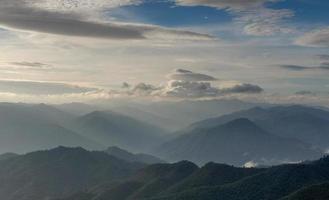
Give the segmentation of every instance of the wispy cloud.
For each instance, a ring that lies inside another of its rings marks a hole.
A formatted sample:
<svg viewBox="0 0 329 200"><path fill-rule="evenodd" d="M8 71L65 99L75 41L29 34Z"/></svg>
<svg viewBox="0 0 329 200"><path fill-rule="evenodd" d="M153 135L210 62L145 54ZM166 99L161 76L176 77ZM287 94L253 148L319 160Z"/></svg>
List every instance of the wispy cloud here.
<svg viewBox="0 0 329 200"><path fill-rule="evenodd" d="M318 47L329 47L329 27L324 28L320 29L319 29L306 33L300 37L295 41L296 44L301 46Z"/></svg>
<svg viewBox="0 0 329 200"><path fill-rule="evenodd" d="M245 34L255 36L269 36L274 35L280 33L289 33L293 32L293 28L283 25L285 20L294 16L294 11L287 9L275 9L267 8L265 4L269 2L276 2L281 0L252 0L248 1L242 0L220 0L216 1L212 0L176 0L177 5L190 6L208 6L213 7L219 9L224 9L231 13L231 14L235 15L235 20L238 24L242 24L244 26L243 30Z"/></svg>
<svg viewBox="0 0 329 200"><path fill-rule="evenodd" d="M93 91L98 90L94 88L84 87L76 85L63 83L51 82L26 81L6 80L0 80L0 92L3 93L25 94L30 95L52 95L67 94L84 93Z"/></svg>

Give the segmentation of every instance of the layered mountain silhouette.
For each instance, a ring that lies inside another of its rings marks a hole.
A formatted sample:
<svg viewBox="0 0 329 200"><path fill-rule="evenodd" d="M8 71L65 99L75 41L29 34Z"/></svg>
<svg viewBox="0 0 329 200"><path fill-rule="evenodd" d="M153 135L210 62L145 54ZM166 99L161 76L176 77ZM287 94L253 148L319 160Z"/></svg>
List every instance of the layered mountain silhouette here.
<svg viewBox="0 0 329 200"><path fill-rule="evenodd" d="M166 162L154 156L147 154L140 153L136 154L132 153L118 147L113 146L106 149L105 152L108 153L108 154L126 161L133 162L137 162L149 164L161 163L165 163ZM1 155L0 158L1 160Z"/></svg>
<svg viewBox="0 0 329 200"><path fill-rule="evenodd" d="M95 185L99 185L103 183L116 180L120 180L131 175L144 166L144 164L127 162L109 155L104 152L93 152L87 151L81 148L73 148L59 147L54 149L45 151L39 151L23 155L17 156L0 161L0 200L37 200L50 199L68 196L80 191L84 190Z"/></svg>
<svg viewBox="0 0 329 200"><path fill-rule="evenodd" d="M101 189L92 189L82 192L76 194L71 197L65 198L65 200L144 200L213 200L215 199L228 200L325 200L328 194L327 190L329 177L329 159L327 157L317 161L297 164L287 164L274 167L258 169L256 168L237 168L232 166L214 163L210 163L201 168L198 167L192 163L184 161L172 164L158 164L149 166L139 171L129 179L110 185Z"/></svg>
<svg viewBox="0 0 329 200"><path fill-rule="evenodd" d="M307 159L313 159L321 157L321 152L313 149L308 145L295 139L284 138L270 133L261 128L247 118L239 118L232 121L209 128L197 128L160 146L156 151L160 157L162 157L169 161L176 161L186 159L200 164L204 164L211 161L231 164L241 166L248 162L253 162L261 164L271 165L286 162L296 162Z"/></svg>
<svg viewBox="0 0 329 200"><path fill-rule="evenodd" d="M118 145L135 152L143 152L147 149L159 144L162 140L162 136L166 134L163 130L154 126L126 116L109 111L103 112L97 111L81 116L77 116L54 107L43 104L26 104L0 103L0 153L11 152L20 153L24 153L41 149L47 149L56 147L60 145L74 147L81 147L92 150L99 150L104 149L109 146Z"/></svg>
<svg viewBox="0 0 329 200"><path fill-rule="evenodd" d="M0 153L10 152L21 153L42 149L53 148L60 145L69 146L81 146L86 148L95 149L100 148L101 145L93 141L66 127L66 122L72 120L73 116L57 109L43 104L35 105L23 104L1 103L0 106Z"/></svg>
<svg viewBox="0 0 329 200"><path fill-rule="evenodd" d="M258 107L243 111L241 111L227 115L198 122L193 124L183 131L181 133L185 133L195 129L211 128L238 118L247 118L268 132L281 137L298 139L306 143L309 143L314 146L319 147L325 150L329 147L329 112L325 110L316 108L296 105L292 106L280 106L268 108L262 108Z"/></svg>
<svg viewBox="0 0 329 200"><path fill-rule="evenodd" d="M97 142L105 146L119 146L130 151L137 152L143 152L147 151L153 147L158 145L162 142L162 138L165 134L165 131L152 125L147 124L133 118L122 115L114 112L108 111L100 112L102 111L96 111L80 117L75 120L72 126L74 130L78 132L85 137L92 139Z"/></svg>

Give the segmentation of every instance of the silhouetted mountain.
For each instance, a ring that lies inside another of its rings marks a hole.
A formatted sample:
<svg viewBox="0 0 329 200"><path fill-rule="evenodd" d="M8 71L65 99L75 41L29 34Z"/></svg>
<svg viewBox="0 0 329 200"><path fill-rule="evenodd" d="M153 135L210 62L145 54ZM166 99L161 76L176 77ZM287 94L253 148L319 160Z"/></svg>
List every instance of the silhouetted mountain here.
<svg viewBox="0 0 329 200"><path fill-rule="evenodd" d="M307 159L313 159L321 157L321 153L315 150L313 150L307 145L297 140L278 137L265 131L249 120L245 118L239 118L225 124L210 128L199 129L195 129L190 132L172 140L160 146L155 152L158 152L159 156L169 161L175 161L185 159L199 164L203 164L211 161L232 164L240 166L250 161L262 164L276 164L284 162L295 162Z"/></svg>
<svg viewBox="0 0 329 200"><path fill-rule="evenodd" d="M140 154L134 154L120 148L116 147L109 147L109 148L104 151L110 155L111 155L126 161L133 162L139 162L149 164L161 163L165 163L166 162L154 156L147 154L138 153Z"/></svg>
<svg viewBox="0 0 329 200"><path fill-rule="evenodd" d="M226 165L210 163L201 168L197 167L191 163L183 162L172 164L167 164L153 165L141 170L131 178L120 183L105 187L101 191L91 190L88 192L78 193L84 197L90 195L92 200L194 200L212 200L216 199L225 200L276 200L284 198L288 195L293 200L303 200L313 196L310 200L319 200L316 197L320 199L328 194L327 184L320 184L329 181L329 157L317 161L300 164L296 164L282 165L265 169L245 168L238 168ZM67 198L64 200L83 200L83 198Z"/></svg>
<svg viewBox="0 0 329 200"><path fill-rule="evenodd" d="M60 145L71 146L81 146L87 148L94 149L103 148L100 144L92 141L65 127L67 122L73 119L73 116L65 112L58 110L55 108L42 104L35 105L23 104L0 103L0 153L10 152L23 153L40 149L53 148Z"/></svg>
<svg viewBox="0 0 329 200"><path fill-rule="evenodd" d="M217 199L226 200L276 200L290 194L295 191L307 186L324 182L329 180L329 161L327 157L320 162L315 162L308 164L296 164L284 165L270 168L263 172L240 180L233 183L221 186L205 187L201 187L184 191L180 193L174 194L164 198L158 198L162 200L180 200L187 199L192 200L196 199L209 200Z"/></svg>
<svg viewBox="0 0 329 200"><path fill-rule="evenodd" d="M5 154L1 154L0 157L0 161L4 160L18 156L18 154L12 153L3 153Z"/></svg>
<svg viewBox="0 0 329 200"><path fill-rule="evenodd" d="M141 164L127 162L109 155L103 152L90 152L80 148L74 148L58 147L58 148L46 151L40 151L31 153L0 161L0 200L40 200L64 197L86 189L95 185L114 180L118 180L129 176L145 165Z"/></svg>
<svg viewBox="0 0 329 200"><path fill-rule="evenodd" d="M327 183L318 184L303 188L286 197L281 199L282 200L328 200L329 198L329 182L325 182Z"/></svg>
<svg viewBox="0 0 329 200"><path fill-rule="evenodd" d="M210 119L195 123L182 132L183 133L189 132L194 129L211 128L238 118L247 118L251 120L266 131L281 137L298 139L306 143L309 143L317 147L325 149L329 148L329 112L321 109L296 105L294 106L281 106L269 108L262 108L258 107L215 118Z"/></svg>
<svg viewBox="0 0 329 200"><path fill-rule="evenodd" d="M83 116L75 120L74 125L74 130L78 132L85 137L92 139L97 142L105 146L119 146L130 151L136 152L144 152L153 147L157 145L162 141L161 138L165 134L163 130L154 126L144 123L132 118L113 112L109 111L105 112L96 111Z"/></svg>

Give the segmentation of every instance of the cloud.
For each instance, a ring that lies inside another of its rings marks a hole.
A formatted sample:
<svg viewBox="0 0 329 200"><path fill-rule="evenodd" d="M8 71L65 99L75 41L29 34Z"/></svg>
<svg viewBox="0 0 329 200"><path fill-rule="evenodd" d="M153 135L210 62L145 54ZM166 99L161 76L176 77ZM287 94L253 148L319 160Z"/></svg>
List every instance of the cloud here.
<svg viewBox="0 0 329 200"><path fill-rule="evenodd" d="M172 80L192 81L216 81L217 79L215 77L211 76L205 74L195 73L191 71L183 69L177 69L172 73L167 76L167 77Z"/></svg>
<svg viewBox="0 0 329 200"><path fill-rule="evenodd" d="M310 67L298 65L279 65L279 67L285 69L293 71L297 71L314 70L329 70L329 63L323 63L319 66Z"/></svg>
<svg viewBox="0 0 329 200"><path fill-rule="evenodd" d="M290 18L294 16L294 11L287 9L279 9L277 10L265 8L256 9L244 12L237 12L238 17L235 19L236 23L245 24L244 28L244 32L248 35L259 36L271 36L277 34L285 34L294 32L294 30L287 26L283 25L284 20Z"/></svg>
<svg viewBox="0 0 329 200"><path fill-rule="evenodd" d="M313 47L329 47L329 27L328 27L320 29L310 32L306 33L302 36L296 39L295 44L302 46Z"/></svg>
<svg viewBox="0 0 329 200"><path fill-rule="evenodd" d="M211 82L217 80L217 79L211 76L203 74L193 72L188 70L182 69L176 69L175 72L168 75L167 76L170 80L163 85L157 86L150 84L144 83L140 83L132 87L126 88L121 93L121 94L130 96L143 97L152 97L175 98L181 98L186 99L193 98L213 98L222 97L227 95L238 94L257 94L263 92L262 88L256 85L248 84L236 84L230 87L222 88L212 86ZM119 93L121 92L116 91L114 93Z"/></svg>
<svg viewBox="0 0 329 200"><path fill-rule="evenodd" d="M270 36L283 33L284 34L294 32L291 28L284 26L283 23L285 19L290 18L294 16L294 11L287 9L271 9L266 7L266 3L271 2L277 2L281 0L215 0L176 0L177 5L190 6L204 6L213 7L219 9L225 9L235 16L234 21L244 26L243 31L245 34L255 36Z"/></svg>
<svg viewBox="0 0 329 200"><path fill-rule="evenodd" d="M0 93L10 93L19 94L40 95L54 95L65 94L84 93L94 91L98 89L93 88L83 87L64 83L48 82L26 81L1 80L0 81Z"/></svg>
<svg viewBox="0 0 329 200"><path fill-rule="evenodd" d="M254 94L258 93L262 93L264 90L259 86L251 84L241 84L234 86L230 88L228 88L222 89L222 92L227 93L246 93L251 94L256 93Z"/></svg>
<svg viewBox="0 0 329 200"><path fill-rule="evenodd" d="M329 60L329 54L319 54L321 55L317 55L315 56L321 60Z"/></svg>
<svg viewBox="0 0 329 200"><path fill-rule="evenodd" d="M52 66L48 64L44 63L36 62L28 62L25 61L21 62L11 62L8 64L20 67L26 69L43 69L41 70L48 69L52 69Z"/></svg>
<svg viewBox="0 0 329 200"><path fill-rule="evenodd" d="M189 6L207 6L216 8L221 9L230 9L239 10L243 9L243 10L247 9L261 6L266 2L273 2L278 0L176 0L176 2L178 5Z"/></svg>
<svg viewBox="0 0 329 200"><path fill-rule="evenodd" d="M284 69L295 71L300 71L307 70L311 67L302 66L298 65L280 65L278 66Z"/></svg>
<svg viewBox="0 0 329 200"><path fill-rule="evenodd" d="M314 96L317 94L314 92L306 90L301 90L303 91L298 91L294 94L296 95L305 96Z"/></svg>
<svg viewBox="0 0 329 200"><path fill-rule="evenodd" d="M105 8L137 3L134 1L122 1L125 3L120 3L120 1L103 1L99 0L95 2L86 0L82 1L61 0L57 1L43 0L33 0L29 1L21 0L0 0L0 26L5 28L39 32L53 34L70 36L89 37L112 39L131 39L162 38L170 37L170 39L175 38L191 40L207 40L214 39L212 36L189 31L171 29L167 29L162 27L140 24L113 23L99 17ZM84 8L92 14L80 10Z"/></svg>

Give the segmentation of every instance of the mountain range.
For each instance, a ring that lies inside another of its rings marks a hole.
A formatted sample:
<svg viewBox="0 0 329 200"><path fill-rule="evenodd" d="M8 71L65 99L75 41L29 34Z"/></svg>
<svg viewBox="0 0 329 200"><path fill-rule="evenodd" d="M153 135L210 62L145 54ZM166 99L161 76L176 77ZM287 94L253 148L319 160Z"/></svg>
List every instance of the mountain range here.
<svg viewBox="0 0 329 200"><path fill-rule="evenodd" d="M139 170L133 175L128 178L115 183L110 183L98 187L96 186L60 200L188 200L212 200L216 199L227 200L310 200L322 200L326 199L329 176L329 158L325 157L315 161L296 164L288 164L265 168L241 168L223 164L209 163L200 168L196 165L190 162L186 161L170 164L156 164L147 166Z"/></svg>
<svg viewBox="0 0 329 200"><path fill-rule="evenodd" d="M0 153L12 152L19 153L24 153L41 149L46 149L53 148L60 145L74 147L82 147L93 150L102 150L109 146L116 145L135 152L142 152L161 143L166 132L160 128L154 126L126 116L110 111L94 111L85 115L80 116L58 109L55 107L43 104L27 104L5 103L0 103ZM148 143L148 145L143 144Z"/></svg>
<svg viewBox="0 0 329 200"><path fill-rule="evenodd" d="M291 106L278 106L266 108L257 107L214 118L207 119L193 124L181 132L181 135L194 129L211 128L228 122L238 118L247 118L268 132L281 137L297 139L304 142L323 149L326 150L329 146L329 112L326 110L318 108L296 105Z"/></svg>
<svg viewBox="0 0 329 200"><path fill-rule="evenodd" d="M288 162L298 162L307 159L315 159L321 157L322 153L308 145L298 140L281 137L270 133L261 128L247 118L239 118L232 121L209 128L197 128L172 140L164 144L154 151L159 156L169 161L177 161L186 159L201 165L211 161L232 164L237 166L241 166L247 163L251 163L265 165L271 165Z"/></svg>

